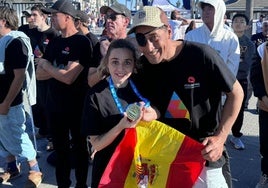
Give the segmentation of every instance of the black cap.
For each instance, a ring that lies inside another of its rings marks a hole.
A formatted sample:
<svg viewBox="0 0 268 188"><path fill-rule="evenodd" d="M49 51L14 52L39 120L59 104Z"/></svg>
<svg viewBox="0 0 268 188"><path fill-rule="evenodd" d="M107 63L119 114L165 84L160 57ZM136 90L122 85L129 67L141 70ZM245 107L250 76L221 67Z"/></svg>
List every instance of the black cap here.
<svg viewBox="0 0 268 188"><path fill-rule="evenodd" d="M28 8L25 10L21 12L25 15L23 16L30 17L31 15L31 8Z"/></svg>
<svg viewBox="0 0 268 188"><path fill-rule="evenodd" d="M75 18L78 19L83 23L87 23L88 25L89 21L89 17L84 11L78 10Z"/></svg>
<svg viewBox="0 0 268 188"><path fill-rule="evenodd" d="M53 4L51 8L46 8L42 9L42 13L43 12L46 14L56 13L59 12L70 15L75 18L77 13L77 12L75 8L72 3L68 0L59 0L57 1Z"/></svg>
<svg viewBox="0 0 268 188"><path fill-rule="evenodd" d="M119 14L123 14L125 16L129 18L131 18L131 11L124 5L117 2L114 3L110 6L102 6L100 9L100 13L105 14L106 14L109 9L110 9Z"/></svg>

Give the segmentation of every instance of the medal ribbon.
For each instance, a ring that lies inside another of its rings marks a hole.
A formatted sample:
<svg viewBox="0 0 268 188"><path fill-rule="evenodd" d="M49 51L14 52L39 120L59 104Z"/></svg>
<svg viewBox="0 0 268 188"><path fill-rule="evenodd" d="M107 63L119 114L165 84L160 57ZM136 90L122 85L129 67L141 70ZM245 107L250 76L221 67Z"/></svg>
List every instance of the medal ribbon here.
<svg viewBox="0 0 268 188"><path fill-rule="evenodd" d="M111 76L109 79L109 85L111 93L118 109L122 115L123 115L125 111L122 106L120 102L116 93L116 92ZM132 89L139 99L141 100L145 103L145 107L149 107L150 105L150 104L149 100L141 96L141 95L134 84L130 78L129 81Z"/></svg>

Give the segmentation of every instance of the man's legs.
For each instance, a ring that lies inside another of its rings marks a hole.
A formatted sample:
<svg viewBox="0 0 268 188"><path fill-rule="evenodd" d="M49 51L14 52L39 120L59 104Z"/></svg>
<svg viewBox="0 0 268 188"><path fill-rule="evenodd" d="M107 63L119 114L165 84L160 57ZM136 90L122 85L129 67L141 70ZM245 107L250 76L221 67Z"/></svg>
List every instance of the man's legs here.
<svg viewBox="0 0 268 188"><path fill-rule="evenodd" d="M40 184L42 179L42 174L40 171L38 164L36 160L36 152L30 139L28 135L25 131L26 127L24 123L25 123L25 113L22 105L16 105L18 106L11 107L7 115L1 115L0 124L0 141L1 145L0 149L2 155L6 157L8 164L8 168L11 167L15 170L19 171L19 168L17 167L16 160L15 156L18 156L26 158L28 160L30 168L34 173L39 172L34 181ZM33 181L30 178L29 181ZM9 171L7 168L7 172Z"/></svg>
<svg viewBox="0 0 268 188"><path fill-rule="evenodd" d="M228 188L228 186L222 173L222 168L216 168L204 167L199 176L193 188Z"/></svg>
<svg viewBox="0 0 268 188"><path fill-rule="evenodd" d="M87 179L88 171L89 159L89 155L87 151L87 148L86 137L81 134L80 126L76 126L80 124L81 115L80 114L76 114L76 118L74 114L73 115L74 119L73 123L69 126L71 126L71 132L73 147L73 151L75 155L75 174L77 182L76 183L76 187L83 188L87 188Z"/></svg>
<svg viewBox="0 0 268 188"><path fill-rule="evenodd" d="M268 133L268 112L261 110L259 110L259 133L260 149L260 153L262 157L261 160L261 168L262 174L259 182L256 187L261 187L268 186Z"/></svg>
<svg viewBox="0 0 268 188"><path fill-rule="evenodd" d="M241 108L240 109L238 116L232 128L232 132L233 136L230 140L231 143L233 144L234 148L240 150L245 148L244 144L243 143L240 139L240 138L243 134L241 133L241 129L243 124L244 116L244 106L246 101L247 95L247 91L248 83L247 79L243 80L239 80L240 85L241 85L244 92L244 96Z"/></svg>
<svg viewBox="0 0 268 188"><path fill-rule="evenodd" d="M58 187L61 188L70 187L71 183L70 175L71 171L70 160L70 145L69 130L70 118L73 116L61 113L50 113L49 116L51 125L52 137L54 147L56 154L56 178Z"/></svg>

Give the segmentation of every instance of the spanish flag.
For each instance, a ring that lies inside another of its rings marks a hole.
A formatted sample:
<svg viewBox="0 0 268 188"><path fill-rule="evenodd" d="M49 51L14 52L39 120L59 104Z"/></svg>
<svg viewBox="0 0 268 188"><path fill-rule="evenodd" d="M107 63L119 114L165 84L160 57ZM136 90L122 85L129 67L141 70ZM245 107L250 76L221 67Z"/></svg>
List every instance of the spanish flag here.
<svg viewBox="0 0 268 188"><path fill-rule="evenodd" d="M116 149L104 172L99 185L99 188L165 188L192 188L196 181L205 163L205 161L201 155L201 151L204 147L202 144L188 137L176 130L158 121L146 122L141 121L135 128L127 129L124 137Z"/></svg>

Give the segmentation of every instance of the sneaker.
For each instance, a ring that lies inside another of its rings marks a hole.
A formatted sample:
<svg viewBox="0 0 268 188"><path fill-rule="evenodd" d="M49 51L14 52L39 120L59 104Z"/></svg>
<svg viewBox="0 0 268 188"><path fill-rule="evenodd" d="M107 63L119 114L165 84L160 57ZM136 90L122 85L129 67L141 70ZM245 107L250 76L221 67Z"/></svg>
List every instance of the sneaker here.
<svg viewBox="0 0 268 188"><path fill-rule="evenodd" d="M259 183L257 184L255 188L268 188L268 176L265 174L263 174L260 179Z"/></svg>
<svg viewBox="0 0 268 188"><path fill-rule="evenodd" d="M0 183L4 183L10 180L15 179L20 176L21 176L20 165L20 164L18 165L16 170L12 172L10 169L7 169L4 173L0 174Z"/></svg>
<svg viewBox="0 0 268 188"><path fill-rule="evenodd" d="M24 187L25 188L36 188L40 185L42 181L43 175L41 172L34 171L30 171L29 174L28 179Z"/></svg>
<svg viewBox="0 0 268 188"><path fill-rule="evenodd" d="M241 138L233 137L230 139L230 141L234 147L234 148L238 150L242 150L246 148L245 147L243 143L240 139Z"/></svg>
<svg viewBox="0 0 268 188"><path fill-rule="evenodd" d="M53 142L52 141L48 141L48 143L46 147L46 150L49 151L53 151L54 149Z"/></svg>

